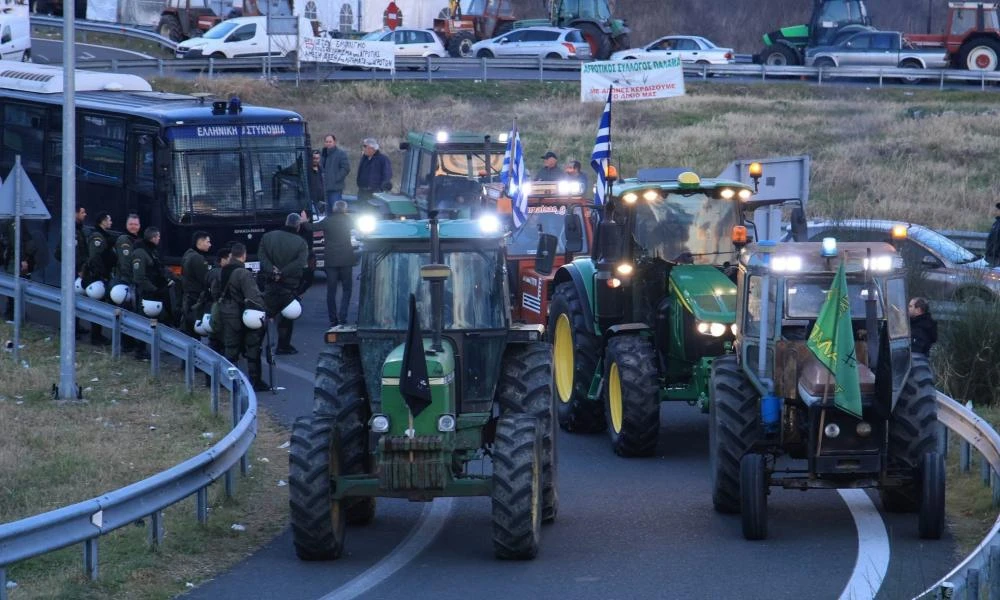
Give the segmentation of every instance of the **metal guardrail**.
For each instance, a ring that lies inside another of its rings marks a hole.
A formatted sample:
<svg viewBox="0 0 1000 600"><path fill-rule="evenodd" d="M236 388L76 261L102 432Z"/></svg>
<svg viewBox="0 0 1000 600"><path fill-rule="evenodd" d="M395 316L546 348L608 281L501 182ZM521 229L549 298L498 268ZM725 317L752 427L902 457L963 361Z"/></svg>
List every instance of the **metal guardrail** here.
<svg viewBox="0 0 1000 600"><path fill-rule="evenodd" d="M984 232L958 231L954 230L944 230L938 232L954 241L968 250L981 253L985 251L987 239L989 234Z"/></svg>
<svg viewBox="0 0 1000 600"><path fill-rule="evenodd" d="M155 547L164 538L162 510L192 495L196 495L196 517L201 524L208 523L208 486L223 477L226 495L231 496L235 490L234 470L237 464L244 476L248 471L247 453L257 433L257 398L247 377L231 363L194 338L118 307L78 295L76 299L77 317L102 326L111 333L113 357L120 358L122 334L150 344L150 367L152 375L159 375L161 352L185 360L185 384L189 392L193 390L196 370L210 375L211 409L213 415L219 413L220 387L228 390L232 411L232 430L218 443L196 456L151 477L92 499L13 522L0 524L0 600L7 600L6 569L11 564L83 542L85 575L94 580L98 574L98 537L149 516L149 543ZM23 306L27 304L58 312L60 308L60 289L39 283L22 280ZM14 278L0 273L0 295L14 296Z"/></svg>

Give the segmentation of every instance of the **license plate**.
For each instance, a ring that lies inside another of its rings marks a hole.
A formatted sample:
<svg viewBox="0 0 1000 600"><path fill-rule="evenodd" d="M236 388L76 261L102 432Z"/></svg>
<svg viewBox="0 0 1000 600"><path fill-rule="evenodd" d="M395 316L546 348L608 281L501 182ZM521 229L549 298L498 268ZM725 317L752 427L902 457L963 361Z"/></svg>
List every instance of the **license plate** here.
<svg viewBox="0 0 1000 600"><path fill-rule="evenodd" d="M256 272L260 271L260 261L250 261L245 263L246 269Z"/></svg>

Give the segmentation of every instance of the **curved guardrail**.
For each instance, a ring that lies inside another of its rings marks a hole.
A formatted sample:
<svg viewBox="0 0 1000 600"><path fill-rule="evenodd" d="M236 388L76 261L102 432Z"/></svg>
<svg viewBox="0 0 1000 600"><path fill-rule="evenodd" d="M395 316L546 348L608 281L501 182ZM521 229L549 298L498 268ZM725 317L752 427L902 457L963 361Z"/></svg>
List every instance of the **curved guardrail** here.
<svg viewBox="0 0 1000 600"><path fill-rule="evenodd" d="M227 497L235 491L234 471L237 464L244 475L248 472L247 453L257 433L257 398L247 377L228 361L197 340L131 312L81 296L76 296L77 317L101 325L112 335L112 356L120 356L122 334L151 344L150 368L154 376L159 373L161 352L186 360L185 383L190 392L193 388L196 369L211 376L211 407L213 415L218 413L220 388L228 389L232 410L232 430L221 440L205 452L139 482L85 501L13 522L0 524L0 600L7 600L6 567L14 563L83 542L85 574L93 580L98 576L98 540L100 536L145 517L150 517L149 540L154 547L163 540L162 510L190 496L196 496L198 522L208 523L208 486L220 478L224 478ZM21 287L25 304L55 311L60 311L60 289L29 281L23 281ZM14 279L4 273L0 278L0 295L14 296Z"/></svg>

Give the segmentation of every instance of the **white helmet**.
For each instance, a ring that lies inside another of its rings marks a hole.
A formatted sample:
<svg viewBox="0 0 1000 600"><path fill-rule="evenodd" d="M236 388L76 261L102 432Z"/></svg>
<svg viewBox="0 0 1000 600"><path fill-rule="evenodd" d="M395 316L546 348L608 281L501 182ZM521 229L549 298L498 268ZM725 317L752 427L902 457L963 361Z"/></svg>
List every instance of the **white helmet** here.
<svg viewBox="0 0 1000 600"><path fill-rule="evenodd" d="M202 336L208 335L209 331L208 333L204 328L202 319L199 319L195 321L193 328L194 331L197 335Z"/></svg>
<svg viewBox="0 0 1000 600"><path fill-rule="evenodd" d="M255 330L262 328L267 315L264 311L253 309L247 309L243 311L242 320L245 326L250 329Z"/></svg>
<svg viewBox="0 0 1000 600"><path fill-rule="evenodd" d="M152 318L159 316L163 308L163 304L161 301L149 300L142 300L142 311L147 317Z"/></svg>
<svg viewBox="0 0 1000 600"><path fill-rule="evenodd" d="M104 297L106 290L105 284L102 281L98 280L93 282L86 287L86 295L92 299L99 300Z"/></svg>
<svg viewBox="0 0 1000 600"><path fill-rule="evenodd" d="M205 313L200 321L204 330L206 335L213 333L213 329L211 323L211 313Z"/></svg>
<svg viewBox="0 0 1000 600"><path fill-rule="evenodd" d="M128 285L119 283L113 286L110 292L110 299L116 304L120 305L131 299L131 291Z"/></svg>
<svg viewBox="0 0 1000 600"><path fill-rule="evenodd" d="M74 289L76 293L81 294L85 294L84 288L82 282L82 278L76 277L74 284Z"/></svg>
<svg viewBox="0 0 1000 600"><path fill-rule="evenodd" d="M302 306L298 299L294 299L281 310L281 315L286 318L292 320L297 319L302 313Z"/></svg>

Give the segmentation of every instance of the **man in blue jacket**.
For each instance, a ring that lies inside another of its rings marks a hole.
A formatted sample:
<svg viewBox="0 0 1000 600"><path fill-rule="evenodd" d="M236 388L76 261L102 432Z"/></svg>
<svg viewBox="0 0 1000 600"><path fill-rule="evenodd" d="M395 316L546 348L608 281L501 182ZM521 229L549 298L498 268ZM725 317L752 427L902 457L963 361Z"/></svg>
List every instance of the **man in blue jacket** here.
<svg viewBox="0 0 1000 600"><path fill-rule="evenodd" d="M383 191L387 192L392 190L392 167L389 158L379 151L379 143L373 138L366 138L362 144L362 156L359 163L357 175L358 197L359 202L364 202L382 209L381 205L375 202L374 194Z"/></svg>

